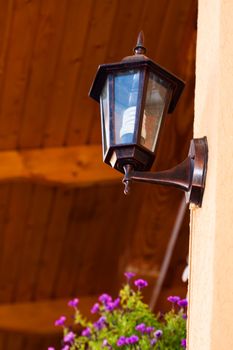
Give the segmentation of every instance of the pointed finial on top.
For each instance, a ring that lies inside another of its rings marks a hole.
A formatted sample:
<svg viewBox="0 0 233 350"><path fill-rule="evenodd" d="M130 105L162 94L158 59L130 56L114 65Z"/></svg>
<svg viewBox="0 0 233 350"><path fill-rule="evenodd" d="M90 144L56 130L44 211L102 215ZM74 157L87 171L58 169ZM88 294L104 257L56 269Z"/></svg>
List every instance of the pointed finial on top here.
<svg viewBox="0 0 233 350"><path fill-rule="evenodd" d="M140 31L139 35L138 35L136 47L134 49L134 54L145 54L146 52L146 48L144 46L144 35L143 31Z"/></svg>
<svg viewBox="0 0 233 350"><path fill-rule="evenodd" d="M137 40L137 46L143 46L144 44L144 34L142 30L141 30L138 35Z"/></svg>

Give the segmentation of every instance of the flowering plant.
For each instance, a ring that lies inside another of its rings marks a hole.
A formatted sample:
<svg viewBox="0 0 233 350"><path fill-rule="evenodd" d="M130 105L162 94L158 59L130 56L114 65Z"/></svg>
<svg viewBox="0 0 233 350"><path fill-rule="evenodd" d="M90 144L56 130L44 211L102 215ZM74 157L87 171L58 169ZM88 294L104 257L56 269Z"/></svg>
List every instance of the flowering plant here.
<svg viewBox="0 0 233 350"><path fill-rule="evenodd" d="M67 304L74 309L74 324L78 326L79 331L75 333L73 329L66 326L66 317L62 316L55 321L55 325L63 327L63 341L62 350L122 350L150 350L180 350L186 348L186 316L187 300L175 296L171 296L167 299L172 305L171 311L155 316L150 310L147 304L142 301L142 294L141 290L148 285L146 281L141 279L137 279L132 283L134 274L127 272L125 275L127 279L127 283L121 289L118 297L114 299L106 293L102 294L92 308L90 313L99 315L98 321L93 322L87 321L82 315L78 308L79 299L75 298ZM47 350L55 350L52 346ZM133 288L133 283L136 288Z"/></svg>

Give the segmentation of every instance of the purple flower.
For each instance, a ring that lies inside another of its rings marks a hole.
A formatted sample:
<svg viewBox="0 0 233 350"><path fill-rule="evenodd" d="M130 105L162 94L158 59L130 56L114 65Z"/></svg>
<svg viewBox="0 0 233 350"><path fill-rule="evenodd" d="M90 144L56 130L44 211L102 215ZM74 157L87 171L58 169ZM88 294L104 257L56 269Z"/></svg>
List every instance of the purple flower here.
<svg viewBox="0 0 233 350"><path fill-rule="evenodd" d="M98 312L99 310L99 303L95 303L92 308L91 311L92 314L94 314Z"/></svg>
<svg viewBox="0 0 233 350"><path fill-rule="evenodd" d="M107 339L104 339L102 343L102 347L105 347L109 345Z"/></svg>
<svg viewBox="0 0 233 350"><path fill-rule="evenodd" d="M134 277L136 274L132 272L125 272L124 275L127 279L129 282L130 280L130 279Z"/></svg>
<svg viewBox="0 0 233 350"><path fill-rule="evenodd" d="M73 343L73 342L75 338L75 334L71 331L69 332L65 335L63 339L65 343L66 342Z"/></svg>
<svg viewBox="0 0 233 350"><path fill-rule="evenodd" d="M75 308L76 308L79 302L79 299L78 298L74 298L74 299L69 301L68 304L68 306Z"/></svg>
<svg viewBox="0 0 233 350"><path fill-rule="evenodd" d="M85 328L82 332L81 335L85 337L89 337L91 335L91 331L89 327Z"/></svg>
<svg viewBox="0 0 233 350"><path fill-rule="evenodd" d="M133 335L127 338L126 339L126 344L134 344L138 342L139 341L139 337L137 335Z"/></svg>
<svg viewBox="0 0 233 350"><path fill-rule="evenodd" d="M154 335L157 339L161 338L163 334L162 330L157 330L154 334Z"/></svg>
<svg viewBox="0 0 233 350"><path fill-rule="evenodd" d="M144 333L146 329L146 325L143 323L139 324L135 327L136 330L142 333Z"/></svg>
<svg viewBox="0 0 233 350"><path fill-rule="evenodd" d="M61 350L69 350L71 348L67 345L64 346L64 348L63 346Z"/></svg>
<svg viewBox="0 0 233 350"><path fill-rule="evenodd" d="M178 305L181 307L187 307L188 306L188 302L187 299L182 299L178 301Z"/></svg>
<svg viewBox="0 0 233 350"><path fill-rule="evenodd" d="M139 341L139 337L136 335L131 335L131 336L127 338L127 337L122 336L118 339L117 344L118 347L120 347L124 345L128 345L137 343Z"/></svg>
<svg viewBox="0 0 233 350"><path fill-rule="evenodd" d="M181 346L186 349L186 345L187 347L186 343L186 339L185 338L181 340Z"/></svg>
<svg viewBox="0 0 233 350"><path fill-rule="evenodd" d="M182 317L184 320L187 320L187 314L183 314Z"/></svg>
<svg viewBox="0 0 233 350"><path fill-rule="evenodd" d="M154 327L150 326L148 326L147 328L146 326L145 333L150 334L154 329Z"/></svg>
<svg viewBox="0 0 233 350"><path fill-rule="evenodd" d="M53 347L48 347L48 350L55 350L55 348Z"/></svg>
<svg viewBox="0 0 233 350"><path fill-rule="evenodd" d="M108 311L112 311L119 306L120 302L120 298L115 299L113 302L108 302L106 306L106 310Z"/></svg>
<svg viewBox="0 0 233 350"><path fill-rule="evenodd" d="M99 330L100 330L105 327L106 317L104 316L102 316L93 324L96 329Z"/></svg>
<svg viewBox="0 0 233 350"><path fill-rule="evenodd" d="M112 297L106 293L103 294L99 296L99 301L103 303L104 304L108 304L106 303L112 302Z"/></svg>
<svg viewBox="0 0 233 350"><path fill-rule="evenodd" d="M66 317L64 316L60 316L60 318L56 320L54 324L56 325L54 326L64 326L65 320L66 322Z"/></svg>
<svg viewBox="0 0 233 350"><path fill-rule="evenodd" d="M122 336L117 340L117 346L120 347L126 345L126 337Z"/></svg>
<svg viewBox="0 0 233 350"><path fill-rule="evenodd" d="M174 304L177 303L180 299L180 297L178 296L169 296L167 299L168 301Z"/></svg>
<svg viewBox="0 0 233 350"><path fill-rule="evenodd" d="M134 281L135 286L140 290L141 289L147 286L148 286L148 282L142 279L137 279L139 280Z"/></svg>
<svg viewBox="0 0 233 350"><path fill-rule="evenodd" d="M120 298L119 297L115 299L113 303L114 304L114 308L117 308L120 304Z"/></svg>
<svg viewBox="0 0 233 350"><path fill-rule="evenodd" d="M110 312L114 310L114 303L113 302L109 302L106 306L106 308L105 306L106 311L110 311Z"/></svg>
<svg viewBox="0 0 233 350"><path fill-rule="evenodd" d="M157 343L157 339L156 338L152 338L154 339L151 339L150 343L152 346L156 344Z"/></svg>

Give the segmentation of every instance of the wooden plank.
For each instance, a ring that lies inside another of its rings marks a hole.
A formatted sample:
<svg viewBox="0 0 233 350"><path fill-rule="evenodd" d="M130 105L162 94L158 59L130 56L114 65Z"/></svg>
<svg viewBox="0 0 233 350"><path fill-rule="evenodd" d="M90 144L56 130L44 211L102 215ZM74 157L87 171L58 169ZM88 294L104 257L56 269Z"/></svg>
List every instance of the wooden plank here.
<svg viewBox="0 0 233 350"><path fill-rule="evenodd" d="M39 348L34 350L36 350L48 349L50 347L54 347L56 349L61 349L62 343L63 334L61 332L59 335L55 334L47 336L40 337L41 341L41 343L40 347L37 347ZM31 350L32 348L31 348L27 350ZM35 349L33 347L33 350ZM22 350L24 350L23 348Z"/></svg>
<svg viewBox="0 0 233 350"><path fill-rule="evenodd" d="M129 233L131 232L137 215L137 190L132 196L126 197L123 194L123 188L121 183L111 186L105 186L105 188L95 187L77 191L73 209L73 213L72 220L63 244L62 256L58 267L56 283L54 285L54 296L61 297L65 295L76 295L95 294L107 291L110 293L116 292L120 280L123 273ZM129 212L128 208L132 208L132 212Z"/></svg>
<svg viewBox="0 0 233 350"><path fill-rule="evenodd" d="M113 182L122 178L122 175L118 172L102 162L102 154L101 147L97 145L90 146L83 146L60 148L37 149L28 151L8 151L0 152L0 161L1 165L0 174L0 183L10 182L8 181L29 180L34 183L45 184L62 185L70 187L88 186L95 183Z"/></svg>
<svg viewBox="0 0 233 350"><path fill-rule="evenodd" d="M4 231L5 233L5 228L7 224L8 218L9 206L11 202L11 198L12 186L9 184L3 184L5 185L0 185L0 264L1 266L1 261L4 249L5 238ZM3 338L4 338L0 332L0 350L5 349L4 344ZM7 266L4 268L7 269ZM0 277L1 279L1 275L0 273Z"/></svg>
<svg viewBox="0 0 233 350"><path fill-rule="evenodd" d="M30 335L37 336L57 335L61 334L61 327L54 327L54 321L62 315L66 315L67 319L67 325L72 325L72 317L74 313L73 309L67 306L68 298L63 299L51 300L46 300L34 302L7 304L0 305L0 333L6 332L14 334L19 334L22 336L26 336ZM90 313L90 310L97 298L96 296L85 296L80 298L79 307L80 311L87 317L93 319ZM13 347L8 349L14 349Z"/></svg>
<svg viewBox="0 0 233 350"><path fill-rule="evenodd" d="M145 9L145 1L141 0L134 0L134 6L125 2L123 0L119 0L117 6L116 15L114 19L114 24L112 28L111 39L108 45L108 49L105 56L106 61L100 63L114 62L122 60L123 57L128 56L132 54L132 50L135 46L138 34L143 29L141 26L143 16ZM123 28L127 28L127 31L123 32Z"/></svg>
<svg viewBox="0 0 233 350"><path fill-rule="evenodd" d="M171 70L171 71L176 74L180 73L176 70L177 66L177 58L181 49L182 45L183 34L191 23L187 23L187 19L190 13L190 9L195 13L197 9L193 5L193 0L181 0L178 2L175 0L170 0L168 4L166 13L163 19L162 30L155 43L156 47L156 61L167 69Z"/></svg>
<svg viewBox="0 0 233 350"><path fill-rule="evenodd" d="M68 5L68 9L66 21L66 26L64 32L64 37L60 55L57 63L54 84L45 128L42 143L45 147L58 146L64 144L65 135L68 124L70 114L70 110L72 105L72 100L77 98L76 83L79 76L82 63L82 57L86 49L86 44L88 28L90 19L90 15L93 3L93 0L80 1L74 0L69 0Z"/></svg>
<svg viewBox="0 0 233 350"><path fill-rule="evenodd" d="M58 267L56 283L54 285L54 296L59 297L66 295L76 295L77 292L80 295L98 293L100 290L100 276L104 282L101 287L103 291L107 283L106 280L109 280L108 290L113 290L113 286L117 281L117 277L110 282L109 276L111 275L106 272L108 266L111 271L116 271L113 261L117 255L117 251L113 253L108 261L109 254L103 247L104 243L112 251L107 242L103 242L101 236L107 232L105 228L110 220L113 227L115 221L111 220L113 217L113 209L109 210L113 204L113 197L115 202L118 202L116 187L119 191L119 185L115 186L106 186L101 190L98 186L77 191L73 208L73 214L71 223L67 230L67 234L64 241L62 255L60 259L60 263ZM109 228L107 237L111 237L111 244L118 245L112 234L112 229ZM103 254L109 263L102 266L99 262ZM91 281L95 280L94 285ZM113 193L116 195L114 199ZM123 192L121 194L123 199Z"/></svg>
<svg viewBox="0 0 233 350"><path fill-rule="evenodd" d="M56 282L57 274L56 276L57 267L59 264L59 260L63 253L64 247L65 238L67 235L67 229L71 214L73 198L73 190L57 189L56 194L55 201L51 215L50 221L47 230L46 235L43 246L41 251L40 262L38 266L38 270L35 277L37 283L33 292L34 299L43 299L50 298L53 293L53 287Z"/></svg>
<svg viewBox="0 0 233 350"><path fill-rule="evenodd" d="M44 186L36 185L33 188L32 200L30 206L28 218L24 233L25 237L23 246L21 248L21 257L16 278L13 299L13 301L26 301L31 300L33 292L37 284L36 275L39 267L41 251L42 251L47 228L50 218L53 203L53 199L55 190Z"/></svg>
<svg viewBox="0 0 233 350"><path fill-rule="evenodd" d="M75 273L75 268L82 258L83 251L90 241L90 232L89 228L96 209L97 209L98 205L95 200L95 208L93 207L93 203L94 188L93 187L83 190L76 190L74 194L72 208L72 216L71 214L66 229L66 235L63 236L62 247L56 268L56 274L53 282L52 291L52 295L57 298L59 298L73 294L73 280L79 277ZM88 196L91 192L93 195Z"/></svg>
<svg viewBox="0 0 233 350"><path fill-rule="evenodd" d="M0 332L0 350L13 350L11 349L18 350L36 350L47 349L50 345L56 348L60 348L61 344L62 335L62 331L60 330L61 335L55 334L47 336L47 334L40 335L28 334L26 335L19 332L5 331Z"/></svg>
<svg viewBox="0 0 233 350"><path fill-rule="evenodd" d="M7 335L4 331L0 331L0 350L6 350L6 341Z"/></svg>
<svg viewBox="0 0 233 350"><path fill-rule="evenodd" d="M15 282L17 278L19 264L21 259L21 251L24 240L24 233L27 220L31 196L31 184L16 184L12 185L11 194L8 210L5 220L5 227L3 232L3 236L0 257L0 302L11 302L13 295L15 286Z"/></svg>
<svg viewBox="0 0 233 350"><path fill-rule="evenodd" d="M88 40L86 41L85 48L83 55L81 70L77 80L76 91L73 103L70 122L66 137L66 144L71 145L82 144L87 142L90 128L92 128L92 121L93 105L90 105L90 101L88 94L92 81L98 65L102 63L107 52L108 44L111 39L112 25L113 27L116 13L117 4L117 0L102 0L100 5L98 1L94 1L94 6L91 15L89 26ZM95 57L95 60L89 58Z"/></svg>
<svg viewBox="0 0 233 350"><path fill-rule="evenodd" d="M14 3L14 9L13 18L10 36L8 39L9 48L4 71L4 86L1 99L0 122L0 149L11 149L16 147L17 143L22 113L24 96L29 72L29 67L32 51L34 38L39 18L40 1L25 2L24 0L16 0Z"/></svg>
<svg viewBox="0 0 233 350"><path fill-rule="evenodd" d="M133 184L132 193L128 196L123 196L121 184L115 186L115 192L110 189L107 195L110 199L110 203L106 205L109 209L104 212L104 219L99 231L99 236L95 238L97 243L99 244L99 251L103 250L106 254L98 254L97 250L93 251L94 255L94 261L98 261L98 270L90 259L86 268L86 273L90 274L95 267L98 278L96 282L96 288L98 288L98 293L101 293L103 286L112 293L114 293L121 287L123 274L126 270L128 259L131 252L134 239L135 232L137 225L137 221L144 195L141 184ZM77 282L76 287L78 288L81 281L81 275L80 278ZM112 275L116 276L113 281L111 277ZM85 270L81 272L85 277ZM95 230L95 226L93 224L93 231ZM88 282L90 286L91 279ZM86 254L86 259L89 257Z"/></svg>
<svg viewBox="0 0 233 350"><path fill-rule="evenodd" d="M144 11L141 22L141 27L143 30L145 37L145 46L147 49L147 56L156 61L157 59L157 54L159 47L159 40L164 28L164 22L171 0L156 1L152 0L147 0L144 4ZM160 63L163 65L163 62ZM168 30L169 28L165 29ZM162 48L163 50L163 45Z"/></svg>
<svg viewBox="0 0 233 350"><path fill-rule="evenodd" d="M10 197L11 189L11 185L7 184L8 185L0 185L0 247L4 246L3 245L4 237L3 238L3 233L6 222L6 216L8 209Z"/></svg>
<svg viewBox="0 0 233 350"><path fill-rule="evenodd" d="M96 293L102 293L103 288L113 294L117 293L121 285L123 274L126 269L127 259L130 252L137 222L137 218L140 211L140 204L143 197L142 187L134 183L131 195L126 197L123 193L122 183L119 183L113 188L108 187L106 195L106 203L105 210L102 209L103 213L103 217L102 221L98 226L98 231L95 228L97 224L93 223L90 229L93 234L93 244L90 250L86 250L84 256L86 263L80 273L76 273L78 277L76 285L77 292L81 286L85 287L82 281L87 275L87 286L91 289L91 279L95 278L95 287ZM101 196L102 191L99 187L99 198L100 202L99 207L102 203ZM93 273L93 277L91 278L91 273ZM91 251L93 255L90 255ZM113 280L112 276L115 276Z"/></svg>
<svg viewBox="0 0 233 350"><path fill-rule="evenodd" d="M178 74L184 77L186 84L180 103L178 103L177 108L176 115L185 115L189 117L184 118L178 118L176 126L178 132L181 138L183 128L190 131L190 138L192 135L193 126L194 108L194 99L195 81L196 49L197 25L197 0L190 0L192 4L189 13L187 17L187 25L183 34L182 40L182 44L177 59L176 65Z"/></svg>
<svg viewBox="0 0 233 350"><path fill-rule="evenodd" d="M21 349L18 350L32 350L47 349L43 347L44 343L42 338L40 337L30 336L31 337L27 336L28 337L25 337L23 345Z"/></svg>
<svg viewBox="0 0 233 350"><path fill-rule="evenodd" d="M6 339L4 347L4 349L9 350L13 349L16 350L22 350L22 348L24 348L25 341L24 337L20 334L15 334L7 333L6 335Z"/></svg>
<svg viewBox="0 0 233 350"><path fill-rule="evenodd" d="M0 3L0 9L1 7L0 16L0 21L1 25L0 28L0 45L1 49L0 54L0 101L1 101L4 82L5 71L5 67L7 62L6 58L9 46L9 38L11 29L13 14L14 4L14 0L11 0L7 1L1 0Z"/></svg>
<svg viewBox="0 0 233 350"><path fill-rule="evenodd" d="M19 147L24 148L29 147L31 148L40 146L42 134L46 121L47 114L46 113L51 95L51 90L54 80L55 68L60 53L66 16L67 0L42 0L42 6L41 4L39 26L36 38L32 59L29 79L24 103L23 116L19 138Z"/></svg>
<svg viewBox="0 0 233 350"><path fill-rule="evenodd" d="M147 185L148 187L145 191L145 196L134 235L134 239L132 243L129 261L129 266L138 266L139 271L141 269L145 271L155 270L159 270L166 250L167 242L171 233L176 214L174 210L175 203L179 203L181 199L182 194L176 190L168 189L160 186Z"/></svg>

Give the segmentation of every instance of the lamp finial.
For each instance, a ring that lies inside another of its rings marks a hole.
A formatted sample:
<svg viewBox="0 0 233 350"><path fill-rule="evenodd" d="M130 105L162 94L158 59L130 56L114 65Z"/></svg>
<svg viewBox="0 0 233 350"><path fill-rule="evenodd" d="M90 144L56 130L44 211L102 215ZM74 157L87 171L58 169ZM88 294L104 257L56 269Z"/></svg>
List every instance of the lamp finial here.
<svg viewBox="0 0 233 350"><path fill-rule="evenodd" d="M138 35L136 47L134 49L134 53L135 55L140 54L145 54L146 52L146 48L144 46L144 35L143 31L140 31L139 35Z"/></svg>

